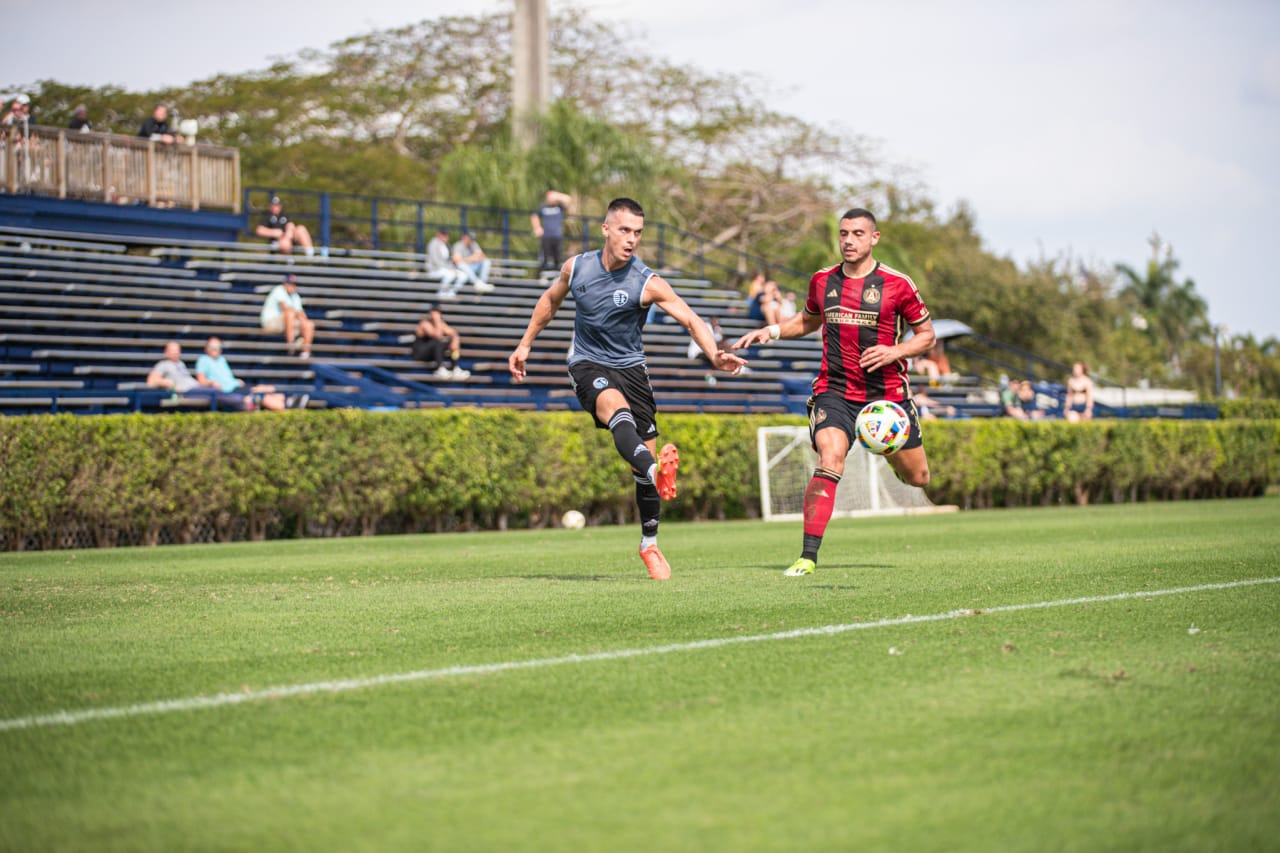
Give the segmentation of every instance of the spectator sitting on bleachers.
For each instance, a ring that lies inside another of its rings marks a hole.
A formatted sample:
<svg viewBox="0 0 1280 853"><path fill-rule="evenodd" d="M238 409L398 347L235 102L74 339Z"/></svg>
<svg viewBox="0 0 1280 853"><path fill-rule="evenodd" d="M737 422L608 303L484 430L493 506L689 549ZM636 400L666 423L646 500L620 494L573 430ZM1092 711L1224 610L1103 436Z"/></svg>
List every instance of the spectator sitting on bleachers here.
<svg viewBox="0 0 1280 853"><path fill-rule="evenodd" d="M951 418L956 416L957 412L956 407L949 405L939 405L922 389L913 391L911 399L916 406L918 415L921 420L935 420L941 417Z"/></svg>
<svg viewBox="0 0 1280 853"><path fill-rule="evenodd" d="M427 279L440 282L439 294L441 298L454 298L459 285L465 281L465 276L454 266L448 242L448 231L444 228L438 228L434 237L427 243L425 265Z"/></svg>
<svg viewBox="0 0 1280 853"><path fill-rule="evenodd" d="M181 345L175 340L171 340L166 343L164 350L164 358L156 362L146 377L146 383L149 387L172 391L176 395L200 395L212 397L220 396L218 389L204 386L192 375L182 360ZM237 398L242 405L244 400Z"/></svg>
<svg viewBox="0 0 1280 853"><path fill-rule="evenodd" d="M491 265L491 261L469 232L463 232L459 241L453 245L451 255L452 261L462 277L462 282L470 282L478 294L491 292L496 288L487 282ZM447 296L443 291L440 295L447 298L456 294L451 293Z"/></svg>
<svg viewBox="0 0 1280 853"><path fill-rule="evenodd" d="M1003 414L1021 420L1028 420L1028 414L1022 407L1021 401L1019 396L1020 382L1016 377L1009 377L1007 381L1007 385L1000 393L1000 398Z"/></svg>
<svg viewBox="0 0 1280 853"><path fill-rule="evenodd" d="M765 280L763 273L757 273L752 282L748 297L747 319L759 321L765 324L775 324L779 322L780 292L777 283L771 280Z"/></svg>
<svg viewBox="0 0 1280 853"><path fill-rule="evenodd" d="M1044 419L1045 413L1038 405L1036 393L1030 381L1024 379L1019 383L1017 394L1019 405L1028 418L1035 420Z"/></svg>
<svg viewBox="0 0 1280 853"><path fill-rule="evenodd" d="M438 378L445 379L464 380L470 378L470 372L462 369L458 362L460 355L460 337L456 330L444 321L441 311L435 305L428 305L427 314L421 317L415 330L415 338L411 346L412 358L430 364L438 364L435 374Z"/></svg>
<svg viewBox="0 0 1280 853"><path fill-rule="evenodd" d="M221 340L217 336L208 338L204 348L204 352L196 362L195 378L201 386L214 388L224 393L235 393L245 388L246 383L235 376L222 350ZM253 401L259 401L262 408L280 412L286 408L286 400L284 394L277 392L273 385L256 385L247 389Z"/></svg>
<svg viewBox="0 0 1280 853"><path fill-rule="evenodd" d="M168 121L168 108L163 104L157 104L154 109L152 115L143 122L137 135L140 137L167 144L172 144L183 141L182 137L171 128Z"/></svg>
<svg viewBox="0 0 1280 853"><path fill-rule="evenodd" d="M271 290L264 301L260 316L261 327L268 332L284 332L284 338L291 352L300 347L300 358L309 359L316 326L305 314L295 275L289 273L281 283Z"/></svg>
<svg viewBox="0 0 1280 853"><path fill-rule="evenodd" d="M314 256L313 242L308 229L304 225L290 221L287 215L283 214L281 201L278 196L272 196L269 202L268 212L255 230L257 236L269 240L272 248L284 254L291 254L295 243L303 249L306 257Z"/></svg>
<svg viewBox="0 0 1280 853"><path fill-rule="evenodd" d="M796 315L798 313L797 296L793 290L782 291L782 297L779 306L779 319L784 320Z"/></svg>
<svg viewBox="0 0 1280 853"><path fill-rule="evenodd" d="M1087 364L1078 361L1073 364L1072 373L1066 384L1066 393L1063 404L1063 416L1070 422L1092 419L1094 407L1094 383L1089 374Z"/></svg>
<svg viewBox="0 0 1280 853"><path fill-rule="evenodd" d="M715 367L702 351L696 340L691 339L687 351L687 358L691 360L697 360L709 370L705 378L708 385L717 385L717 379L714 374ZM717 345L721 344L724 338L723 330L717 316L711 316L706 322L707 327L711 332Z"/></svg>
<svg viewBox="0 0 1280 853"><path fill-rule="evenodd" d="M912 369L916 372L925 374L931 385L938 385L943 379L955 377L945 353L943 342L939 339L928 352L912 360Z"/></svg>

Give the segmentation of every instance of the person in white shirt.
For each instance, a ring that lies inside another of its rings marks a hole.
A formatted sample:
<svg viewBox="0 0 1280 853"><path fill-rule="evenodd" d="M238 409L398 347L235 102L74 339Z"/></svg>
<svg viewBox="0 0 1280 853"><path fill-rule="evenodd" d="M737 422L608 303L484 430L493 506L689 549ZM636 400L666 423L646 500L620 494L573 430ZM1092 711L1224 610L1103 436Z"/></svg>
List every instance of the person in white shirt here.
<svg viewBox="0 0 1280 853"><path fill-rule="evenodd" d="M455 298L458 286L466 280L462 272L454 266L448 241L448 231L441 227L427 244L425 264L426 268L426 276L429 280L440 281L439 296L446 299Z"/></svg>
<svg viewBox="0 0 1280 853"><path fill-rule="evenodd" d="M290 274L267 295L262 308L260 317L262 329L272 332L283 332L285 340L291 351L301 348L300 357L305 359L310 357L315 330L315 324L305 314L295 275Z"/></svg>
<svg viewBox="0 0 1280 853"><path fill-rule="evenodd" d="M491 261L469 232L463 232L460 239L452 248L452 260L463 280L471 282L477 294L492 292L496 288L487 282Z"/></svg>

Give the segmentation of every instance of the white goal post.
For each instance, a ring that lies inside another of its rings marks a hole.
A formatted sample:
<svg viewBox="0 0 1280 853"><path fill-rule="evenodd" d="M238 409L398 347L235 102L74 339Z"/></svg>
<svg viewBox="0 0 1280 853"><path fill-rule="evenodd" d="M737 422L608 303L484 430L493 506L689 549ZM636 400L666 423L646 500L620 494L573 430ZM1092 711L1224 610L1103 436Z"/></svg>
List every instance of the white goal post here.
<svg viewBox="0 0 1280 853"><path fill-rule="evenodd" d="M767 521L795 521L803 519L803 497L816 465L816 455L811 446L807 426L759 427L757 435L762 517ZM934 506L922 489L906 485L897 479L884 458L855 447L850 453L837 493L833 518L957 511L956 506Z"/></svg>

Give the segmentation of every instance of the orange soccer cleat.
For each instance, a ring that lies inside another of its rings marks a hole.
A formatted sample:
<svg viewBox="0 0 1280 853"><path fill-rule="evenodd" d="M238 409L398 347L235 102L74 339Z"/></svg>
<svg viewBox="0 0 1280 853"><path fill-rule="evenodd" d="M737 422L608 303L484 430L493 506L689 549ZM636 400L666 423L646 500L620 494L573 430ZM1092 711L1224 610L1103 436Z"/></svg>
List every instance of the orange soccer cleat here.
<svg viewBox="0 0 1280 853"><path fill-rule="evenodd" d="M671 571L669 564L656 545L652 545L639 551L639 555L645 564L651 578L655 580L669 580Z"/></svg>
<svg viewBox="0 0 1280 853"><path fill-rule="evenodd" d="M671 500L675 498L677 493L676 478L679 462L679 451L673 443L668 443L661 448L658 457L658 467L655 484L660 496L664 500Z"/></svg>

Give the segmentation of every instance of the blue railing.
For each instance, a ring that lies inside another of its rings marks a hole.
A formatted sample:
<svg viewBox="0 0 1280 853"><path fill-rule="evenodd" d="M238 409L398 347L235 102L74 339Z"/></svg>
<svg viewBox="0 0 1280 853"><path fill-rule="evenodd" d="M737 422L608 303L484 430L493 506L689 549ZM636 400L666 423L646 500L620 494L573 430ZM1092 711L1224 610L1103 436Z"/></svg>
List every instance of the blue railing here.
<svg viewBox="0 0 1280 853"><path fill-rule="evenodd" d="M530 216L532 211L342 193L252 186L244 188L242 202L249 238L264 216L270 196L279 195L288 218L309 228L317 245L384 251L424 252L427 243L438 228L446 228L453 240L463 231L470 231L487 251L507 258L537 261L540 243L531 231ZM809 274L772 262L768 259L711 242L706 238L666 223L646 223L646 258L656 269L669 270L733 285L752 275L757 269L767 271L786 288L804 290ZM600 216L570 215L566 222L565 255L600 247Z"/></svg>

